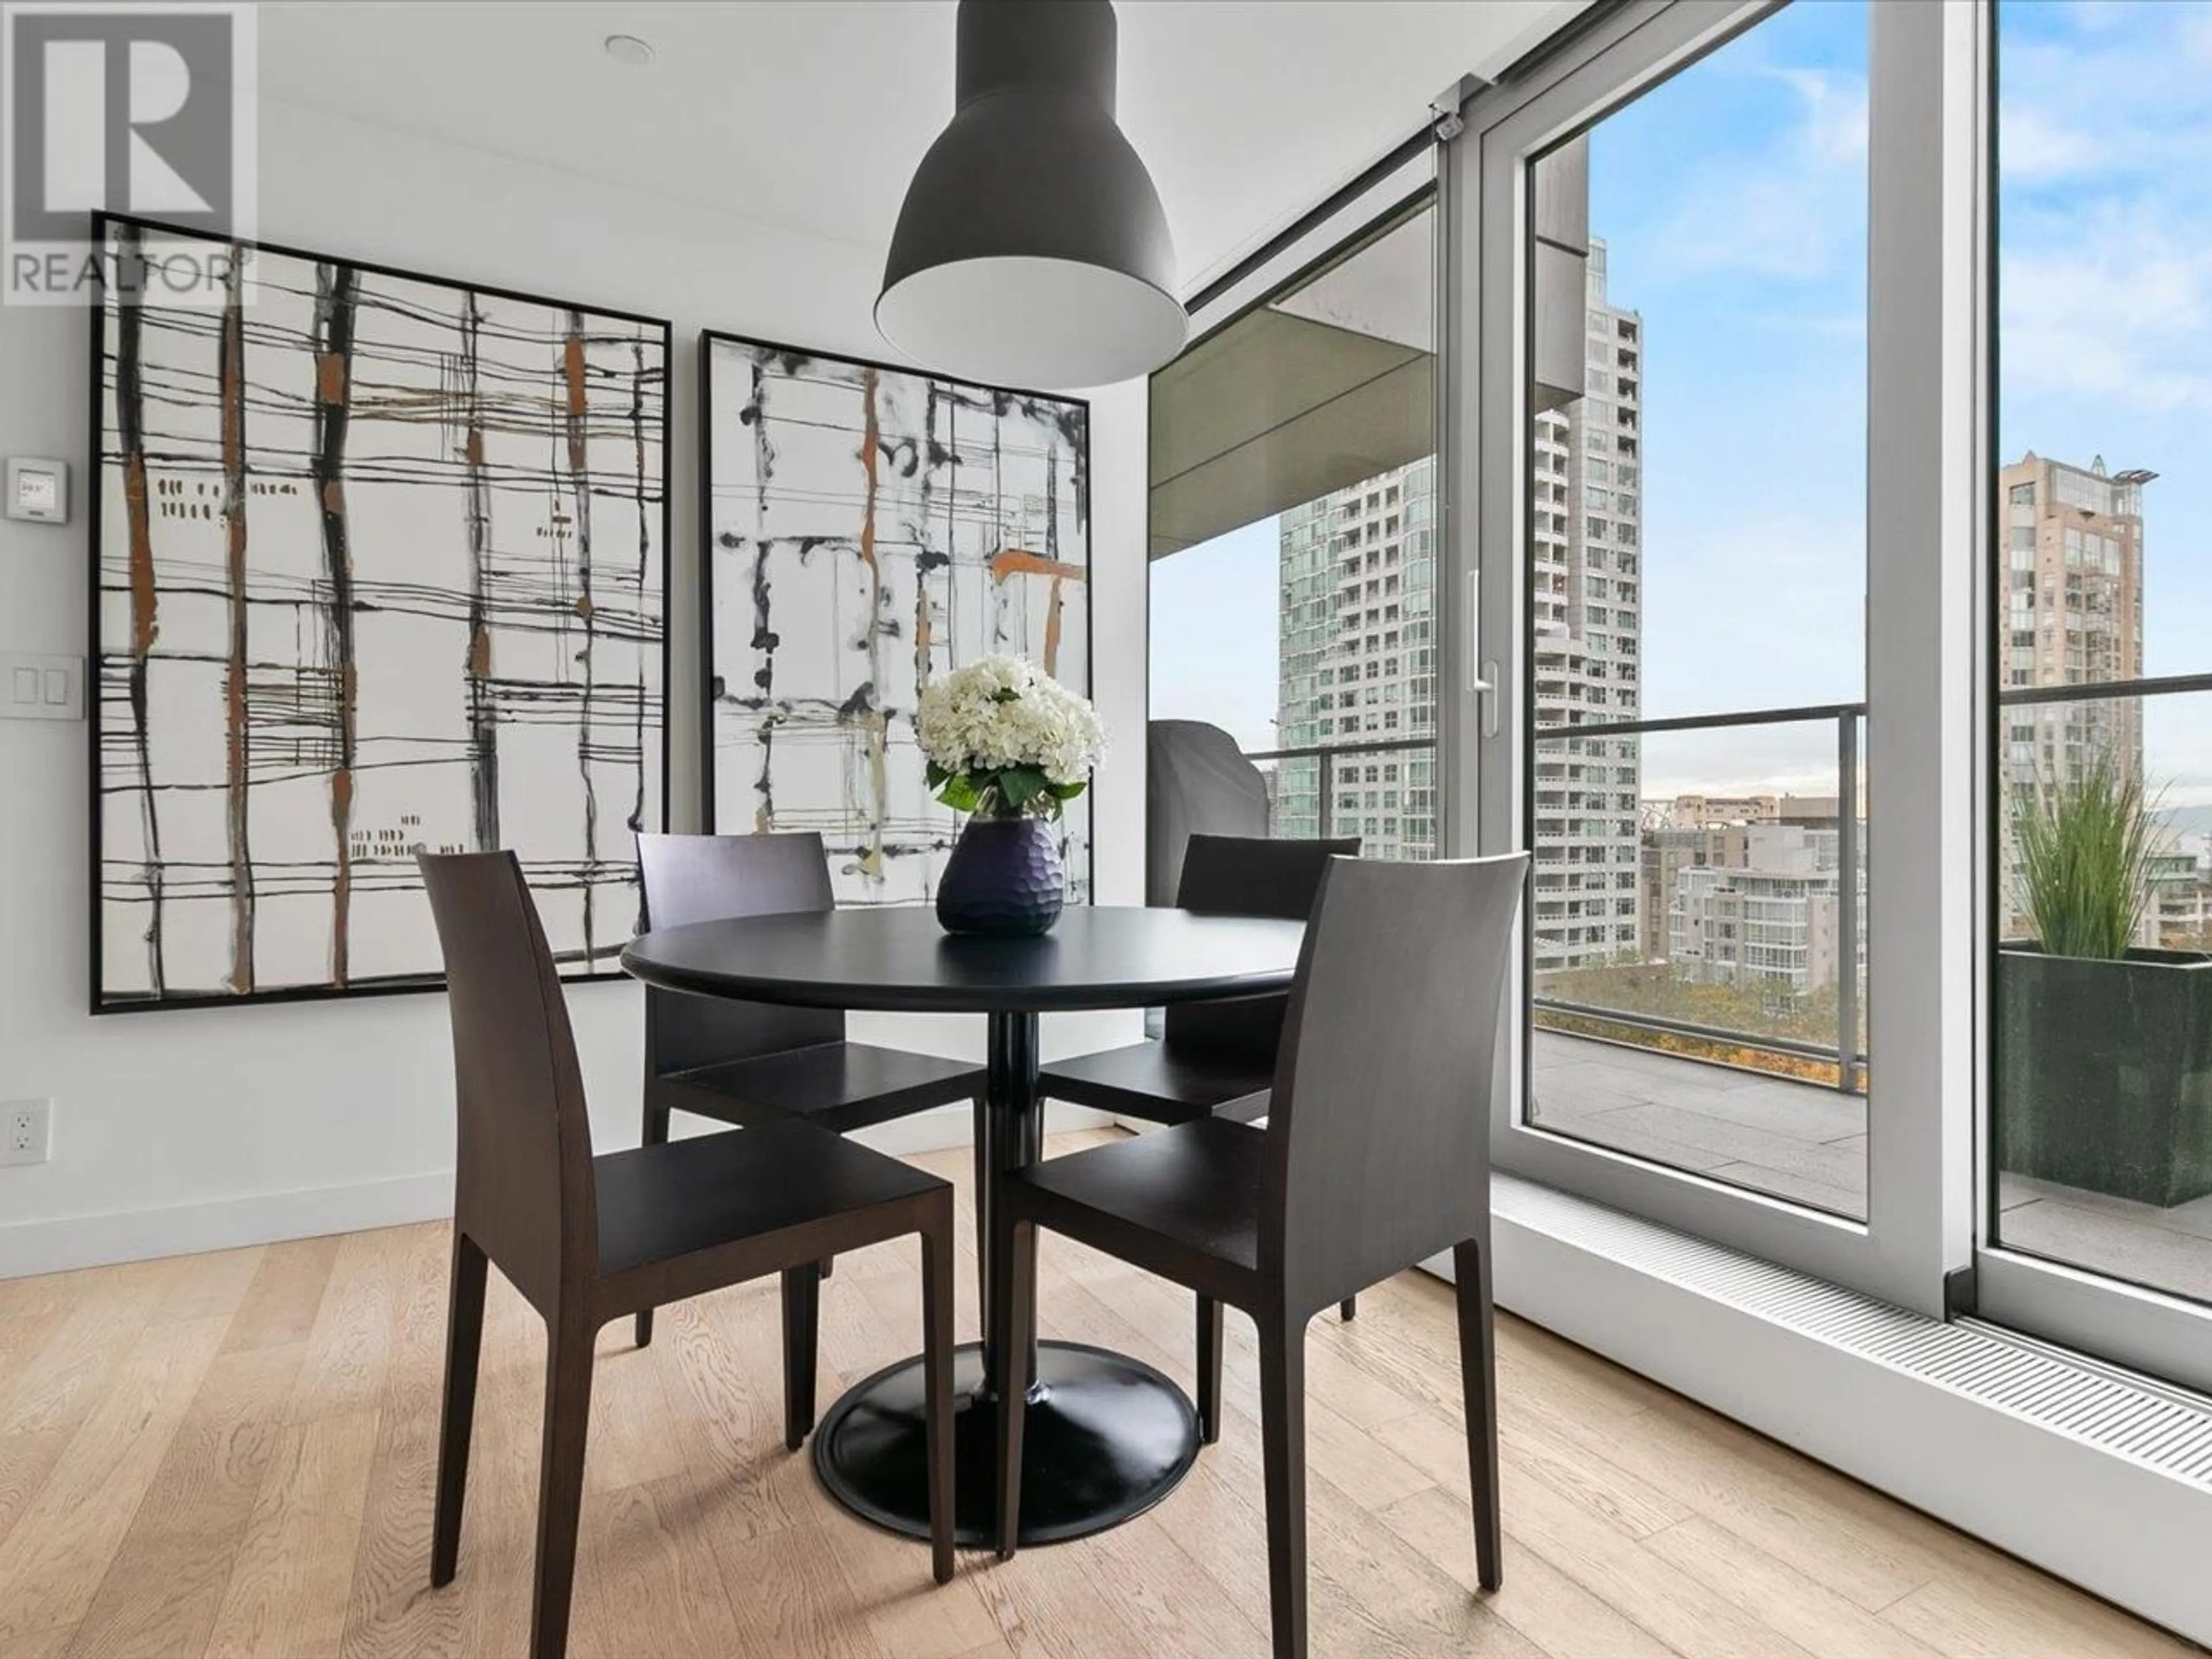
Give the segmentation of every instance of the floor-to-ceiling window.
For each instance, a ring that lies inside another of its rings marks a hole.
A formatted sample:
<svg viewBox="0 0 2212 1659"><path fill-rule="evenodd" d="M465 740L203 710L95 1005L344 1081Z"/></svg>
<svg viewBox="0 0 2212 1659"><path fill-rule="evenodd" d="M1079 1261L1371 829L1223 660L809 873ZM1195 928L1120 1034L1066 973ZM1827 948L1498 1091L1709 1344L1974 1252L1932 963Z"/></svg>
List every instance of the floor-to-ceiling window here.
<svg viewBox="0 0 2212 1659"><path fill-rule="evenodd" d="M2212 380L2212 189L2198 161L2212 143L2212 0L1894 5L1850 0L1637 0L1472 99L1438 157L1434 205L1403 189L1334 220L1202 314L1208 331L1154 384L1152 714L1224 726L1260 775L1274 834L1356 834L1384 856L1531 851L1520 1016L1493 1143L1499 1167L1928 1311L1966 1310L2198 1386L2212 1386L2212 666L2195 584L2212 565L2191 511Z"/></svg>
<svg viewBox="0 0 2212 1659"><path fill-rule="evenodd" d="M1994 471L1988 572L1990 1048L1986 1238L2000 1252L2064 1271L2031 1279L2000 1258L1985 1309L2208 1382L2201 1304L2212 1304L2212 527L2201 508L2212 471L2212 184L2203 162L2212 149L2212 4L2201 0L2083 7L2002 2L1995 7Z"/></svg>
<svg viewBox="0 0 2212 1659"><path fill-rule="evenodd" d="M1428 187L1400 174L1382 184L1381 215L1287 275L1218 323L1152 383L1150 696L1157 769L1184 739L1161 722L1195 722L1224 732L1261 781L1266 832L1285 837L1357 836L1368 856L1420 860L1437 853L1435 210ZM1200 748L1185 798L1202 814L1213 751ZM1223 828L1257 828L1229 793Z"/></svg>

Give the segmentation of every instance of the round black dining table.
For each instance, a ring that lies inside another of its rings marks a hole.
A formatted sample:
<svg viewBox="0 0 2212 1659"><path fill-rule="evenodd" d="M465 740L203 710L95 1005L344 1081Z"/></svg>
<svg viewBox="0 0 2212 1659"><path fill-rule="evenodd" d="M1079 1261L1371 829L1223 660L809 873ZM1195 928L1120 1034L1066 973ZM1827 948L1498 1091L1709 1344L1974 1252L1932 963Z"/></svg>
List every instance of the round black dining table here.
<svg viewBox="0 0 2212 1659"><path fill-rule="evenodd" d="M990 1220L1004 1177L1042 1157L1042 1102L1038 1094L1039 1015L1047 1012L1143 1007L1281 990L1291 981L1304 927L1299 921L1193 914L1176 908L1071 906L1050 933L1030 939L948 936L927 909L884 907L729 920L647 932L623 953L624 969L647 984L667 990L771 1003L868 1011L982 1012L988 1017L986 1149L978 1204L985 1251L993 1249ZM1168 1377L1139 1359L1088 1345L1042 1340L1033 1346L1024 1443L1020 1542L1043 1543L1085 1536L1142 1513L1173 1489L1194 1462L1200 1438L1192 1402ZM875 1374L845 1394L822 1419L815 1437L816 1467L829 1492L862 1518L917 1538L928 1536L921 1359L918 1354ZM956 1356L956 1537L966 1547L992 1542L995 1410L988 1328Z"/></svg>

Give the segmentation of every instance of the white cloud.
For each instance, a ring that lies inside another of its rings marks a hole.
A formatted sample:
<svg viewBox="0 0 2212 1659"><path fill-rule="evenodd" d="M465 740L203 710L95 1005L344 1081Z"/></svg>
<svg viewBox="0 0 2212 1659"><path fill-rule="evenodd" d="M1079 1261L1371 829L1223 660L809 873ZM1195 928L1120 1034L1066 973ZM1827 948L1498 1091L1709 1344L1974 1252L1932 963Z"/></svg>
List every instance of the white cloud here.
<svg viewBox="0 0 2212 1659"><path fill-rule="evenodd" d="M1767 72L1796 91L1803 103L1804 125L1799 140L1813 155L1828 163L1863 167L1869 150L1869 90L1864 78L1824 70L1774 68Z"/></svg>
<svg viewBox="0 0 2212 1659"><path fill-rule="evenodd" d="M2002 165L2008 179L2063 178L2085 173L2104 164L2109 158L2107 142L2054 120L2045 110L2012 100L2005 106L1999 130Z"/></svg>
<svg viewBox="0 0 2212 1659"><path fill-rule="evenodd" d="M1868 93L1864 77L1833 70L1762 66L1731 88L1715 58L1715 71L1696 90L1705 98L1739 99L1742 86L1763 81L1788 87L1798 105L1790 130L1761 153L1731 144L1720 153L1690 156L1672 210L1642 240L1641 266L1660 281L1729 273L1780 281L1814 282L1844 274L1846 262L1863 258L1866 229Z"/></svg>
<svg viewBox="0 0 2212 1659"><path fill-rule="evenodd" d="M2202 218L2193 223L2154 201L2128 208L2106 208L2006 229L2000 270L2001 336L2008 393L2117 397L2153 410L2212 410L2212 240Z"/></svg>
<svg viewBox="0 0 2212 1659"><path fill-rule="evenodd" d="M2100 34L2117 30L2130 21L2130 13L2141 3L2141 0L2068 0L2065 9L2066 19L2073 27L2085 33Z"/></svg>
<svg viewBox="0 0 2212 1659"><path fill-rule="evenodd" d="M2201 64L2212 64L2212 9L2202 9L2192 11L2181 25L2179 32L2183 50L2188 57Z"/></svg>
<svg viewBox="0 0 2212 1659"><path fill-rule="evenodd" d="M2212 198L2203 161L2212 151L2212 96L2204 67L2212 58L2212 3L2078 3L2062 9L2014 9L2001 48L1998 147L2004 201L2000 220L2001 346L2007 398L2104 400L2120 409L2153 413L2212 409Z"/></svg>

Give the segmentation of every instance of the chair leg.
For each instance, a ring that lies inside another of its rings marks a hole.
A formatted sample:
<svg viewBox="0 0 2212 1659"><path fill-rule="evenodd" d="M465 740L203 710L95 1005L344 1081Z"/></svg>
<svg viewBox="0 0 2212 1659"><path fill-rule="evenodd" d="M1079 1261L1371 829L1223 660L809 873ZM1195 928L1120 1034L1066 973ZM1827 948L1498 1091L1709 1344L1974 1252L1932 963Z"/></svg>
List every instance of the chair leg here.
<svg viewBox="0 0 2212 1659"><path fill-rule="evenodd" d="M1344 1298L1338 1305L1341 1322L1349 1322L1353 1321L1357 1318L1358 1304L1356 1296Z"/></svg>
<svg viewBox="0 0 2212 1659"><path fill-rule="evenodd" d="M974 1098L972 1139L973 1142L974 1184L972 1193L975 1212L978 1283L979 1339L988 1348L993 1313L994 1288L989 1280L991 1218L986 1202L990 1186L988 1175L990 1150L989 1121L987 1096L980 1089Z"/></svg>
<svg viewBox="0 0 2212 1659"><path fill-rule="evenodd" d="M671 1113L667 1109L656 1106L649 1098L643 1109L641 1139L641 1146L665 1145L669 1138ZM653 1310L649 1308L639 1311L635 1317L635 1341L637 1347L643 1348L650 1345L653 1329Z"/></svg>
<svg viewBox="0 0 2212 1659"><path fill-rule="evenodd" d="M818 1279L822 1281L827 1281L834 1276L835 1256L823 1259L818 1264Z"/></svg>
<svg viewBox="0 0 2212 1659"><path fill-rule="evenodd" d="M450 1584L456 1574L477 1387L487 1284L487 1259L482 1249L456 1226L449 1277L448 1330L434 1525L431 1577L434 1589Z"/></svg>
<svg viewBox="0 0 2212 1659"><path fill-rule="evenodd" d="M1027 1389L1026 1367L1036 1265L1036 1234L1033 1223L1001 1224L998 1231L997 1267L994 1293L993 1387L1000 1415L996 1511L997 1553L1000 1559L1011 1559L1016 1551L1019 1533L1024 1437Z"/></svg>
<svg viewBox="0 0 2212 1659"><path fill-rule="evenodd" d="M1455 1292L1480 1585L1486 1590L1497 1590L1502 1583L1502 1533L1496 1400L1494 1327L1490 1253L1486 1240L1465 1240L1454 1248Z"/></svg>
<svg viewBox="0 0 2212 1659"><path fill-rule="evenodd" d="M1196 1388L1200 1436L1202 1443L1215 1444L1220 1437L1223 1364L1224 1309L1219 1300L1200 1295L1196 1299Z"/></svg>
<svg viewBox="0 0 2212 1659"><path fill-rule="evenodd" d="M939 1585L951 1582L954 1569L955 1478L952 1377L954 1272L951 1205L947 1196L939 1218L922 1234L926 1441L933 1577Z"/></svg>
<svg viewBox="0 0 2212 1659"><path fill-rule="evenodd" d="M811 1263L785 1271L781 1275L787 1449L798 1451L815 1424L816 1385L820 1273L818 1264Z"/></svg>
<svg viewBox="0 0 2212 1659"><path fill-rule="evenodd" d="M535 1575L529 1653L532 1659L562 1659L567 1646L581 1504L592 1378L594 1331L585 1321L554 1319L548 1326L548 1370L543 1435Z"/></svg>
<svg viewBox="0 0 2212 1659"><path fill-rule="evenodd" d="M1308 1614L1304 1342L1304 1320L1278 1312L1260 1316L1262 1439L1273 1659L1307 1659Z"/></svg>

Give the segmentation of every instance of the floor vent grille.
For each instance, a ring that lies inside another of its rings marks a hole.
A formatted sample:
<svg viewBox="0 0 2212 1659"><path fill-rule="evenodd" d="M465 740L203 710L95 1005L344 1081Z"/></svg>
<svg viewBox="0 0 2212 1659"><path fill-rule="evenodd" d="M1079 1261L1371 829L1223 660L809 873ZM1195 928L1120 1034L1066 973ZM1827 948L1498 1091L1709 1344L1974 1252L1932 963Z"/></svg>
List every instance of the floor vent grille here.
<svg viewBox="0 0 2212 1659"><path fill-rule="evenodd" d="M1644 1272L2007 1412L2179 1480L2212 1491L2212 1402L2182 1397L1971 1323L1948 1324L1536 1183L1500 1175L1494 1181L1494 1206L1499 1217L1573 1245L1633 1264Z"/></svg>

